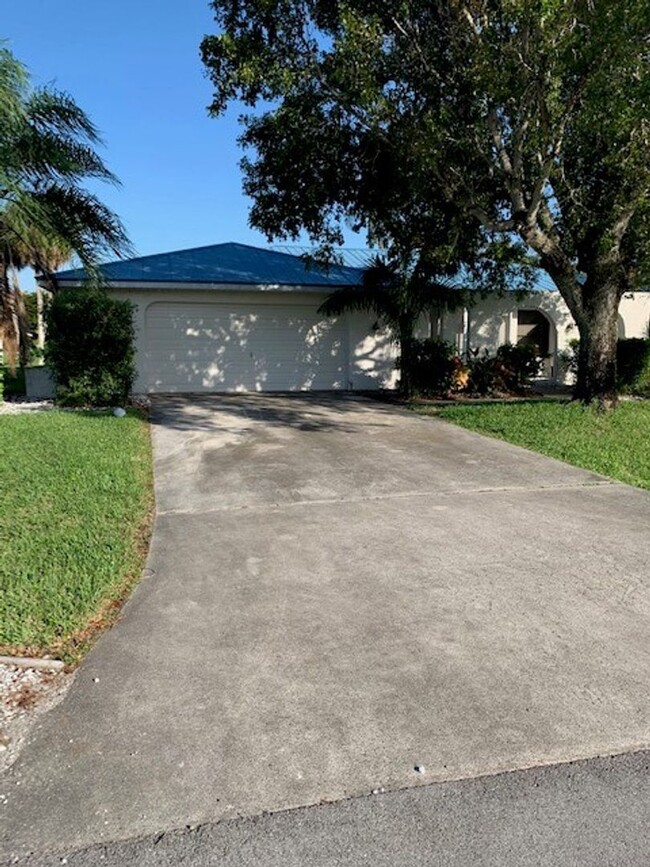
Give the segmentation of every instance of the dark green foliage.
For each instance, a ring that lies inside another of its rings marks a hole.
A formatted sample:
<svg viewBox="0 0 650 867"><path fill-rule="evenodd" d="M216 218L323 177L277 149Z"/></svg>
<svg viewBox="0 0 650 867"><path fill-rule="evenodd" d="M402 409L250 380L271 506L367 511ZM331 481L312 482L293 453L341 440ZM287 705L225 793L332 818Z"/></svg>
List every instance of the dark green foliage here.
<svg viewBox="0 0 650 867"><path fill-rule="evenodd" d="M25 394L25 374L23 368L17 368L13 374L8 367L0 365L0 401L4 385L4 394L5 398L15 396L21 396Z"/></svg>
<svg viewBox="0 0 650 867"><path fill-rule="evenodd" d="M67 386L57 386L57 403L62 406L75 407L95 406L100 407L113 406L123 404L127 400L129 388L125 388L124 382L125 378L123 372L119 370L115 373L102 370L96 370L71 378Z"/></svg>
<svg viewBox="0 0 650 867"><path fill-rule="evenodd" d="M468 391L482 396L498 392L520 394L530 385L530 381L539 373L542 361L536 356L534 347L528 344L504 344L498 348L495 355L490 355L487 350L476 352L469 362L469 374Z"/></svg>
<svg viewBox="0 0 650 867"><path fill-rule="evenodd" d="M415 357L420 350L414 332L422 316L434 314L443 310L452 310L461 306L465 297L465 290L458 282L454 282L442 275L436 263L421 254L412 256L410 261L396 256L376 257L363 274L363 279L358 285L343 287L330 294L319 308L319 312L329 316L338 316L349 310L360 310L373 313L381 324L389 329L395 341L399 344L400 356L397 366L400 371L400 391L407 396L418 390L411 379L411 373L419 363Z"/></svg>
<svg viewBox="0 0 650 867"><path fill-rule="evenodd" d="M650 393L650 338L629 338L619 340L617 346L617 365L619 389L624 393L646 394Z"/></svg>
<svg viewBox="0 0 650 867"><path fill-rule="evenodd" d="M559 354L559 359L566 371L577 377L579 362L579 350L580 342L576 337L568 342L568 348Z"/></svg>
<svg viewBox="0 0 650 867"><path fill-rule="evenodd" d="M429 338L421 340L414 340L411 347L410 358L411 369L410 378L414 393L427 396L443 395L450 391L452 384L457 361L455 354L455 348L449 343L438 338Z"/></svg>
<svg viewBox="0 0 650 867"><path fill-rule="evenodd" d="M55 295L47 311L47 331L46 362L52 367L57 383L57 399L65 405L81 405L107 406L125 403L135 377L134 358L134 328L132 318L133 305L129 302L111 299L104 291L97 289L66 289Z"/></svg>
<svg viewBox="0 0 650 867"><path fill-rule="evenodd" d="M622 393L633 394L650 394L650 338L624 338L617 341L617 387ZM574 339L569 342L569 349L562 354L562 359L568 371L574 375L577 375L580 340Z"/></svg>
<svg viewBox="0 0 650 867"><path fill-rule="evenodd" d="M541 368L542 360L537 356L535 346L527 343L513 344L507 343L497 348L496 359L504 387L508 391L519 391L526 387L534 377L538 375Z"/></svg>
<svg viewBox="0 0 650 867"><path fill-rule="evenodd" d="M646 0L588 3L583 0L459 3L448 0L346 0L345 4L326 0L212 0L216 33L202 40L202 58L215 90L210 112L220 116L236 100L253 110L244 119L244 188L252 200L251 223L270 236L295 237L302 231L324 246L341 243L344 222L402 251L433 252L442 264L466 264L468 273L493 286L503 268L492 243L499 238L507 251L515 238L556 283L580 331L582 345L576 389L581 400L609 405L615 400L615 324L620 299L650 272L650 164L648 138L650 4ZM495 262L495 274L481 263Z"/></svg>
<svg viewBox="0 0 650 867"><path fill-rule="evenodd" d="M438 338L429 338L421 340L414 339L410 342L408 356L401 355L398 365L403 375L405 362L409 365L408 376L414 394L425 396L443 396L453 392L466 392L476 395L485 396L497 393L508 394L523 394L530 385L531 380L539 374L542 362L536 355L534 346L505 344L498 348L496 354L492 355L486 350L475 350L467 364L459 357L453 345Z"/></svg>
<svg viewBox="0 0 650 867"><path fill-rule="evenodd" d="M26 320L30 341L34 341L36 337L38 325L37 316L37 297L35 292L24 292L22 296L25 309Z"/></svg>
<svg viewBox="0 0 650 867"><path fill-rule="evenodd" d="M497 390L500 382L495 363L495 358L489 355L487 349L480 352L476 351L469 361L469 378L466 390L473 394L484 396L492 393Z"/></svg>

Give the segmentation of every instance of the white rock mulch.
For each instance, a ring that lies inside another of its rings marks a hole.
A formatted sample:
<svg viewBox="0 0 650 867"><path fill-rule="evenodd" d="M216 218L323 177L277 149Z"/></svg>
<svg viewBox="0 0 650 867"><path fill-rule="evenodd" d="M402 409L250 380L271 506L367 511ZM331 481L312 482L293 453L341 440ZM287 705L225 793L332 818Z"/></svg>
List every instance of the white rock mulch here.
<svg viewBox="0 0 650 867"><path fill-rule="evenodd" d="M7 664L0 664L0 773L10 767L16 759L29 732L40 716L52 708L62 700L73 681L74 673L21 667Z"/></svg>
<svg viewBox="0 0 650 867"><path fill-rule="evenodd" d="M54 409L54 400L39 400L13 399L0 402L0 414L11 414L28 413L50 411Z"/></svg>
<svg viewBox="0 0 650 867"><path fill-rule="evenodd" d="M78 411L78 408L56 407L54 401L50 399L37 400L19 397L8 399L0 403L0 414L11 414L28 413L50 411L57 409L65 411ZM145 411L150 409L151 403L150 399L148 395L133 395L130 399L128 405ZM95 411L102 412L113 410L113 407L99 407Z"/></svg>

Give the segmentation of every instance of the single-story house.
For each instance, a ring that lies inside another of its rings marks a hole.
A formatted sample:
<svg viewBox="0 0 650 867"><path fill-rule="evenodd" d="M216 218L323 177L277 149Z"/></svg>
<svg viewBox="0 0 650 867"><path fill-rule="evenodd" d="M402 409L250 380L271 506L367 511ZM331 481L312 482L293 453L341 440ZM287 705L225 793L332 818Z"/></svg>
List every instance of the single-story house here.
<svg viewBox="0 0 650 867"><path fill-rule="evenodd" d="M579 332L566 304L549 277L540 273L535 290L524 299L517 299L515 295L502 297L494 296L481 299L470 308L445 314L437 319L433 332L455 345L461 356L472 350L486 350L492 355L503 343L533 342L538 348L538 353L544 360L540 378L550 383L564 384L571 379L565 359L570 355L572 341L579 340ZM619 308L618 325L618 338L648 338L650 334L650 291L638 291L624 295Z"/></svg>
<svg viewBox="0 0 650 867"><path fill-rule="evenodd" d="M136 393L334 390L363 390L394 386L397 377L394 368L395 348L388 334L375 328L373 316L354 312L333 320L318 313L319 304L338 287L359 284L364 270L337 264L327 269L307 266L301 256L235 243L222 244L130 259L101 266L111 295L134 303L137 377L133 387ZM60 288L80 285L84 275L79 269L59 272L54 276Z"/></svg>
<svg viewBox="0 0 650 867"><path fill-rule="evenodd" d="M338 287L359 284L364 269L342 265L308 267L300 256L236 243L222 244L135 258L101 266L111 295L134 303L137 377L133 388L136 393L334 390L364 390L394 387L396 348L387 332L378 327L375 316L355 311L331 320L317 313L321 302ZM490 297L467 309L443 315L422 326L422 334L437 334L455 345L459 353L485 348L493 353L500 344L533 339L546 359L543 377L552 382L565 381L562 353L579 333L558 291L549 283L542 283L524 302L511 297ZM619 321L620 337L647 336L650 317L650 293L638 292L622 299ZM80 285L84 276L82 269L62 271L54 276L60 288Z"/></svg>

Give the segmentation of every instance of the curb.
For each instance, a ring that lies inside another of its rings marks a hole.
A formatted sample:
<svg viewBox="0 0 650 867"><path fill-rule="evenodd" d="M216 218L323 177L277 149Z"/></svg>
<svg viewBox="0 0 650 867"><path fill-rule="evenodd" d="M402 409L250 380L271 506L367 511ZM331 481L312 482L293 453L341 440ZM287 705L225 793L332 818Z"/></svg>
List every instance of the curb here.
<svg viewBox="0 0 650 867"><path fill-rule="evenodd" d="M0 656L0 664L22 668L29 668L45 670L53 670L58 671L64 669L64 662L60 660L22 657Z"/></svg>

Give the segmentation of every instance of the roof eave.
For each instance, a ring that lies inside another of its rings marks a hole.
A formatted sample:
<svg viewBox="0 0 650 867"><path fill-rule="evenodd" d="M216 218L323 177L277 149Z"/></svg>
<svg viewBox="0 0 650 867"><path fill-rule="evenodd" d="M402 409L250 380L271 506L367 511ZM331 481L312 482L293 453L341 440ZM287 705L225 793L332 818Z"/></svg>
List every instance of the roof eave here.
<svg viewBox="0 0 650 867"><path fill-rule="evenodd" d="M145 281L120 279L122 280L109 280L105 282L106 288L115 291L119 290L158 291L191 290L216 291L226 291L234 289L241 291L249 290L261 292L265 291L315 293L321 294L334 291L347 284L280 284L276 283L270 284L239 282L233 281L225 283L206 282L198 281L193 282L183 281ZM57 278L57 284L62 288L81 288L84 284L84 280L65 278ZM43 287L47 288L38 278L37 283Z"/></svg>

